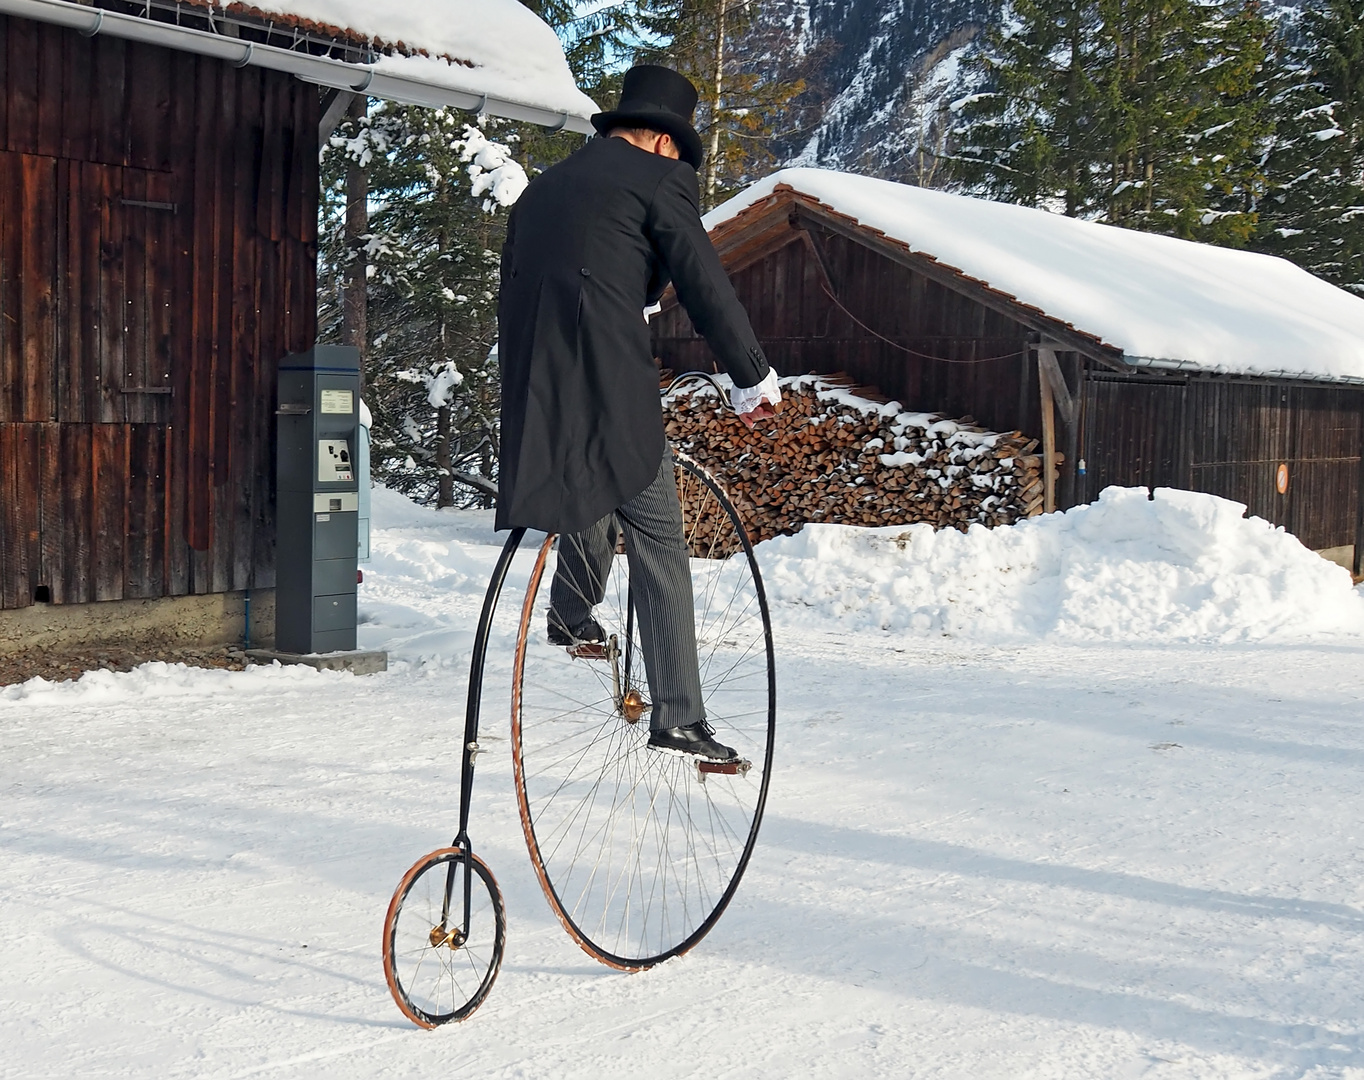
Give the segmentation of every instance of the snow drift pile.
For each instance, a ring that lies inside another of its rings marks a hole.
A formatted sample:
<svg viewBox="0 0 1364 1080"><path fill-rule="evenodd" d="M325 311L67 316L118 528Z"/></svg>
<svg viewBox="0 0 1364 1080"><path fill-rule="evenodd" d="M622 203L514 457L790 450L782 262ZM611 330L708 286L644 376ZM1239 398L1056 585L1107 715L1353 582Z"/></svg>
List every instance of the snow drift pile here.
<svg viewBox="0 0 1364 1080"><path fill-rule="evenodd" d="M838 377L803 376L781 380L784 398L778 419L751 432L734 416L721 409L714 389L693 382L669 395L665 402L666 429L672 443L714 474L732 498L755 541L797 531L808 522L874 526L926 523L936 527L1009 524L1041 510L1043 485L1036 441L1017 433L997 434L978 428L968 418L956 421L903 411L897 402L879 403L854 391L848 380Z"/></svg>
<svg viewBox="0 0 1364 1080"><path fill-rule="evenodd" d="M1364 634L1364 595L1353 588L1348 572L1311 552L1291 535L1261 519L1244 517L1245 506L1213 496L1178 490L1108 488L1097 503L1026 520L1010 528L936 531L926 525L869 530L833 525L808 525L799 535L775 539L758 548L767 588L779 621L818 614L856 625L921 635L945 634L984 640L1047 636L1070 640L1210 641L1233 642L1337 632Z"/></svg>

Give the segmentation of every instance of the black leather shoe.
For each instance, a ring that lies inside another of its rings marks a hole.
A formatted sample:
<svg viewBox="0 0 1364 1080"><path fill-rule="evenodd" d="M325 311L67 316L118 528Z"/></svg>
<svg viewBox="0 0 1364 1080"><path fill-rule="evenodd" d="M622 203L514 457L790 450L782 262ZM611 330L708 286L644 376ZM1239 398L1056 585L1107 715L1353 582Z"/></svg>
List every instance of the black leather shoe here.
<svg viewBox="0 0 1364 1080"><path fill-rule="evenodd" d="M600 624L594 619L590 618L583 624L571 631L567 630L558 620L552 611L547 621L548 643L555 646L569 647L584 644L597 644L605 642L606 636Z"/></svg>
<svg viewBox="0 0 1364 1080"><path fill-rule="evenodd" d="M648 744L650 748L699 756L718 761L731 761L739 759L735 749L720 744L713 739L714 731L705 720L691 725L660 730L651 732Z"/></svg>

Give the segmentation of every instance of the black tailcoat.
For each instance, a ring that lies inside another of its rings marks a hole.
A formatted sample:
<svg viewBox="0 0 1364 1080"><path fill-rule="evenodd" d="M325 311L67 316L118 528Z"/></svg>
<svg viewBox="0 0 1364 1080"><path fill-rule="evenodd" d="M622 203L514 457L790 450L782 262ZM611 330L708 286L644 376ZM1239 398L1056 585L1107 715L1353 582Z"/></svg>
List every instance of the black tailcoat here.
<svg viewBox="0 0 1364 1080"><path fill-rule="evenodd" d="M619 138L598 138L532 181L513 209L502 256L499 313L502 414L497 529L524 526L551 532L575 532L595 522L639 494L657 475L664 443L658 374L642 309L657 301L670 279L691 320L739 387L755 385L765 377L769 366L700 219L696 173L690 165L642 150Z"/></svg>

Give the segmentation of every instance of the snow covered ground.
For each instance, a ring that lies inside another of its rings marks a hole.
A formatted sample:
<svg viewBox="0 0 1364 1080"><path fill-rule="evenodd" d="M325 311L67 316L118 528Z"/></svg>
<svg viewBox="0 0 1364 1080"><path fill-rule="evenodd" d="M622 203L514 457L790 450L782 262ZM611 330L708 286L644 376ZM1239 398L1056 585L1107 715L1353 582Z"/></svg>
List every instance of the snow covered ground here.
<svg viewBox="0 0 1364 1080"><path fill-rule="evenodd" d="M498 673L490 681L473 834L508 898L508 956L489 1000L469 1022L426 1033L410 1027L390 1001L379 963L379 930L392 887L417 856L450 840L456 817L459 730L472 621L495 549L485 515L429 512L377 491L375 553L362 594L363 643L392 649L392 670L370 678L272 667L236 673L164 667L0 689L0 1077L696 1077L1364 1078L1364 599L1344 580L1304 560L1292 540L1211 504L1102 506L989 538L905 539L817 530L766 546L779 640L781 714L773 791L757 853L733 906L695 953L646 973L625 976L594 964L567 939L542 898L520 841ZM908 593L894 591L918 563L939 567Z"/></svg>

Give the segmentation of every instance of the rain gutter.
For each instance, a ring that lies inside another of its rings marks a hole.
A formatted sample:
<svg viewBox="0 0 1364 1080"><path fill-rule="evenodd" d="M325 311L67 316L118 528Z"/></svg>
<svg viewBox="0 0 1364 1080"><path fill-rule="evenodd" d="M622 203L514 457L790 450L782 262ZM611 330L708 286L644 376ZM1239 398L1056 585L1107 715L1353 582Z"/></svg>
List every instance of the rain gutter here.
<svg viewBox="0 0 1364 1080"><path fill-rule="evenodd" d="M60 0L0 0L0 13L70 28L87 37L104 35L215 58L239 67L253 66L288 73L305 82L409 105L453 108L537 124L553 130L568 130L590 135L594 131L586 117L470 91L456 89L378 70L374 65L350 63L225 36Z"/></svg>
<svg viewBox="0 0 1364 1080"><path fill-rule="evenodd" d="M1124 355L1123 360L1134 367L1175 371L1192 374L1217 375L1232 375L1254 378L1364 385L1364 376L1335 375L1313 372L1283 370L1263 371L1237 370L1197 364L1189 361L1152 358Z"/></svg>

